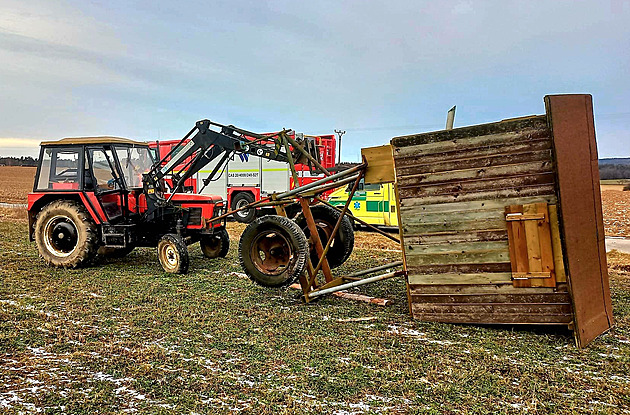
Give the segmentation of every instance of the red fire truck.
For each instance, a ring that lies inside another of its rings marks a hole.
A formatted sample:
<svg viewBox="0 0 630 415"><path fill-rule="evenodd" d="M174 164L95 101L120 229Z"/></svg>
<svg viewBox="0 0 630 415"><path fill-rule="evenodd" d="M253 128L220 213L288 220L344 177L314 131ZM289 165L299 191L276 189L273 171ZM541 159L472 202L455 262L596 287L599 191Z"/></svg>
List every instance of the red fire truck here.
<svg viewBox="0 0 630 415"><path fill-rule="evenodd" d="M295 184L287 163L263 158L250 154L233 154L216 179L212 181L204 180L208 178L221 160L217 159L210 163L202 170L186 181L183 191L208 195L218 195L227 201L227 206L231 209L237 209L268 195L274 192L283 192L294 188ZM334 135L306 136L313 139L319 151L321 165L326 168L332 168L335 164L336 148L336 140ZM181 140L151 141L148 146L156 151L156 158L162 160ZM299 185L304 185L324 176L312 174L309 166L302 164L296 164ZM256 210L250 209L240 211L234 214L234 219L241 222L251 222L256 216ZM292 133L300 139L305 135Z"/></svg>

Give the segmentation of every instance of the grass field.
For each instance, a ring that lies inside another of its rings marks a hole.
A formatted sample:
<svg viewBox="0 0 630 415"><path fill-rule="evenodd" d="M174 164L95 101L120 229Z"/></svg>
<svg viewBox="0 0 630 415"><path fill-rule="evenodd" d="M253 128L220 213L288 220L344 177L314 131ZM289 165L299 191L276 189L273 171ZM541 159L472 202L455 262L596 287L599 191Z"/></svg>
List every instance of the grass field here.
<svg viewBox="0 0 630 415"><path fill-rule="evenodd" d="M197 247L191 247L191 272L185 276L164 275L152 249L138 249L124 259L108 261L80 271L46 268L26 236L26 224L2 221L0 248L0 413L32 413L110 414L121 413L248 413L255 414L308 413L365 414L390 413L628 413L630 407L630 255L610 254L612 291L617 327L584 350L575 349L570 332L556 328L487 327L413 322L409 319L402 280L366 286L361 293L395 299L394 306L380 307L328 297L312 305L301 304L293 290L265 289L255 285L241 274L234 246L225 260L205 260ZM397 252L358 248L344 266L346 271L359 263L366 266L397 258ZM231 227L232 239L238 238L239 227Z"/></svg>

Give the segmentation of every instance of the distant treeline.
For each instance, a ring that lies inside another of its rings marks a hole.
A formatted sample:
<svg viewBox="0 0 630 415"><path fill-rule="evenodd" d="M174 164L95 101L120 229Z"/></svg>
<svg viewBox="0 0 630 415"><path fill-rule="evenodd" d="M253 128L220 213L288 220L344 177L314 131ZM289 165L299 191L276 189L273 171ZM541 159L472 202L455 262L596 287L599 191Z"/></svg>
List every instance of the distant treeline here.
<svg viewBox="0 0 630 415"><path fill-rule="evenodd" d="M30 156L25 156L27 157L21 156L23 157L0 157L0 166L4 165L5 166L32 166L36 168L38 161Z"/></svg>
<svg viewBox="0 0 630 415"><path fill-rule="evenodd" d="M600 179L604 180L619 179L630 179L630 164L599 164Z"/></svg>

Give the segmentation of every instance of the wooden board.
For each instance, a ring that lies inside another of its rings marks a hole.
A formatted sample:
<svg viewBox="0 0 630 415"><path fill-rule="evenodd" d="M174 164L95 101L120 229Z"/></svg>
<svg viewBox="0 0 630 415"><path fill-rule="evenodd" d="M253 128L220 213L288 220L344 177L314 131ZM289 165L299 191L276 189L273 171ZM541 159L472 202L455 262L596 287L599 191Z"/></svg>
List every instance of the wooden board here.
<svg viewBox="0 0 630 415"><path fill-rule="evenodd" d="M560 231L564 249L563 253L567 267L567 276L574 308L575 333L578 346L583 347L613 325L613 318L605 253L602 212L600 194L597 149L595 139L592 100L591 95L557 95L545 97L548 121L553 133L553 144L557 169L561 226Z"/></svg>
<svg viewBox="0 0 630 415"><path fill-rule="evenodd" d="M390 145L382 145L384 146L370 147L361 149L362 156L367 163L367 166L364 177L365 183L390 183L395 181L393 156L392 155L392 149Z"/></svg>

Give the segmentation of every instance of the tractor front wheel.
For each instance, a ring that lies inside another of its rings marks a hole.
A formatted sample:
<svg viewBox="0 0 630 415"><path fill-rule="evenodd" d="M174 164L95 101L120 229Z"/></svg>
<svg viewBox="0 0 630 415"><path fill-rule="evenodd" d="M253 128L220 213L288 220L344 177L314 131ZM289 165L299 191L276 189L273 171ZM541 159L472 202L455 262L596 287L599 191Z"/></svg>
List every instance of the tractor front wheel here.
<svg viewBox="0 0 630 415"><path fill-rule="evenodd" d="M257 219L244 230L239 243L239 257L242 268L251 280L262 286L269 287L279 287L288 285L294 282L303 271L306 264L308 252L308 242L302 230L291 220L285 217L273 215L269 215Z"/></svg>
<svg viewBox="0 0 630 415"><path fill-rule="evenodd" d="M183 238L175 234L166 234L159 240L157 249L159 261L166 273L183 274L187 272L189 264L189 257L188 250Z"/></svg>
<svg viewBox="0 0 630 415"><path fill-rule="evenodd" d="M229 245L230 243L229 236L225 228L221 227L220 230L216 231L212 234L202 235L200 242L200 247L205 257L212 259L226 256L229 250Z"/></svg>
<svg viewBox="0 0 630 415"><path fill-rule="evenodd" d="M50 265L66 268L75 268L87 264L96 254L98 247L98 234L96 226L85 207L76 202L67 200L58 200L52 202L44 207L37 216L35 227L35 238L40 256Z"/></svg>

